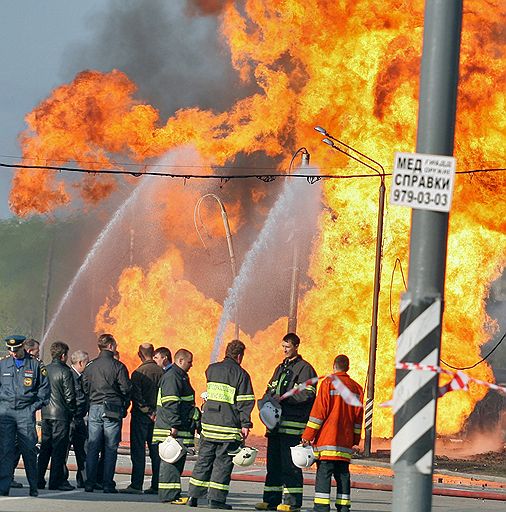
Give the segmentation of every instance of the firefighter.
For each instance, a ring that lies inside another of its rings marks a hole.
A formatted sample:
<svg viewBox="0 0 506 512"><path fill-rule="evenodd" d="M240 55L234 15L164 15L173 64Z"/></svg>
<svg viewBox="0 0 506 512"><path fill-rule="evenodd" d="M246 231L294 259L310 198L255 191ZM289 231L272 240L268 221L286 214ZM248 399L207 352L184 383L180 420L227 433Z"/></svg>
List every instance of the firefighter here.
<svg viewBox="0 0 506 512"><path fill-rule="evenodd" d="M0 360L0 430L2 434L0 438L0 496L7 496L14 473L14 463L16 459L16 440L23 458L26 474L30 486L29 494L34 497L38 496L37 483L37 452L36 445L37 441L35 412L49 403L51 391L46 369L41 361L29 354L24 348L23 343L26 337L17 335L6 337L5 342L9 352L8 356Z"/></svg>
<svg viewBox="0 0 506 512"><path fill-rule="evenodd" d="M188 373L193 363L193 354L185 349L179 349L174 356L174 364L162 375L158 396L156 418L153 434L153 442L164 442L169 435L173 437L189 448L194 446L195 420L195 393L189 379ZM174 463L165 462L162 458L160 465L158 489L159 498L163 502L168 502L178 505L185 505L189 499L181 497L181 476L186 460L186 450L181 457Z"/></svg>
<svg viewBox="0 0 506 512"><path fill-rule="evenodd" d="M312 405L315 399L316 388L312 385L308 386L302 391L279 402L279 396L311 379L317 376L313 367L298 353L300 338L294 333L288 333L283 337L282 346L285 357L281 364L277 366L272 377L269 381L265 395L259 402L259 407L267 400L273 399L281 408L280 424L272 430L267 429L267 471L262 502L255 505L256 510L276 510L288 512L300 509L302 505L303 489L303 479L302 470L294 465L292 461L290 448L297 445L301 442L301 435L306 425Z"/></svg>
<svg viewBox="0 0 506 512"><path fill-rule="evenodd" d="M252 426L251 414L255 401L250 376L241 366L246 346L239 340L233 340L227 346L224 360L210 365L206 370L207 388L207 400L204 406L202 420L202 430L197 461L190 479L189 492L190 499L189 505L194 507L198 505L198 499L207 495L210 508L231 510L231 505L226 503L233 466L231 453L235 452L247 437Z"/></svg>
<svg viewBox="0 0 506 512"><path fill-rule="evenodd" d="M348 376L349 358L345 355L338 355L334 362L334 374L323 380L311 412L309 420L302 436L302 442L305 446L313 442L315 455L317 459L317 470L315 486L314 512L330 512L330 496L332 475L336 479L337 487L337 492L335 505L338 512L349 512L351 505L351 494L349 466L353 451L353 446L359 445L363 418L363 408L353 405L343 398L343 391L337 391L333 382L337 377L355 397L356 403L363 403L363 391L360 385Z"/></svg>

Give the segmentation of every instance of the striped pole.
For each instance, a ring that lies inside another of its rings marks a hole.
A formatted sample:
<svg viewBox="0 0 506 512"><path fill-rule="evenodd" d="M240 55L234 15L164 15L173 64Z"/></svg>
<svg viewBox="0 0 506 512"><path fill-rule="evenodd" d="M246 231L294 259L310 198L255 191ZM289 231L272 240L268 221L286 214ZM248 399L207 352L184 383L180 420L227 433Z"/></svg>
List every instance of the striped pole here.
<svg viewBox="0 0 506 512"><path fill-rule="evenodd" d="M409 362L438 366L441 340L441 325L443 310L448 228L448 213L435 211L412 209L409 270L407 292L401 301L396 363ZM391 446L391 462L395 473L392 506L393 512L430 512L432 507L432 479L435 436L436 403L438 394L438 374L421 370L397 369L393 403L394 413L394 435ZM417 147L417 153L449 155L453 153L463 0L426 0L425 7L423 48L420 83Z"/></svg>

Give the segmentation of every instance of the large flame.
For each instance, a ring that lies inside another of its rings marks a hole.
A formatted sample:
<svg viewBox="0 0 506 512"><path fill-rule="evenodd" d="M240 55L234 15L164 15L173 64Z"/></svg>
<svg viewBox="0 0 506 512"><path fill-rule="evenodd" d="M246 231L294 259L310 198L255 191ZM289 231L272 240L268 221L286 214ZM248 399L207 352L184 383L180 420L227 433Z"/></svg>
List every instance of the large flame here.
<svg viewBox="0 0 506 512"><path fill-rule="evenodd" d="M312 126L320 124L388 167L396 150L414 151L417 110L418 76L423 28L423 1L336 1L324 0L284 0L229 2L194 0L188 4L205 14L220 14L221 33L230 46L233 64L242 80L256 82L259 92L238 101L228 112L216 113L196 107L178 111L163 124L156 109L135 98L136 86L121 72L82 71L72 83L59 87L27 117L28 129L22 136L24 162L80 161L82 166L100 168L112 166L112 153L140 162L161 155L178 145L192 143L205 161L221 166L239 154L260 152L273 157L282 156L285 169L295 148L304 145L326 171L357 172L357 165L320 144ZM343 352L351 355L351 375L364 384L367 368L377 211L377 179L325 181L323 211L309 272L314 284L301 300L299 324L303 353L321 375L329 371L334 355ZM506 251L505 174L458 175L450 222L442 359L455 366L469 366L480 358L480 346L490 339L496 327L484 310L490 283L502 273ZM196 352L196 365L192 373L199 392L203 389L203 375L222 308L182 277L183 257L174 247L148 269L126 268L118 284L118 295L109 299L97 317L97 331L110 330L120 339L122 355L132 369L137 363L135 355L137 344L149 340L157 345L186 346ZM506 47L506 4L501 0L470 0L465 3L456 141L458 169L497 167L505 161ZM393 365L397 327L390 317L388 281L397 257L407 268L409 220L408 209L388 207L386 212L376 389L376 404L391 398L394 376ZM62 178L20 170L15 180L10 202L16 213L46 212L71 200ZM245 364L253 375L258 395L279 357L264 357L274 353L285 330L285 318L249 338ZM469 393L453 392L439 401L438 430L442 433L457 433L477 402L487 390L473 385ZM92 185L89 179L77 184L85 200L96 200L111 191L111 182ZM392 425L390 412L375 407L375 435L390 436ZM392 293L394 319L403 285L399 276L395 276ZM469 371L476 378L492 380L491 370L485 363ZM182 219L169 207L166 214L171 227ZM196 200L195 192L182 193L179 202ZM246 220L235 203L236 227ZM253 192L253 204L262 196Z"/></svg>

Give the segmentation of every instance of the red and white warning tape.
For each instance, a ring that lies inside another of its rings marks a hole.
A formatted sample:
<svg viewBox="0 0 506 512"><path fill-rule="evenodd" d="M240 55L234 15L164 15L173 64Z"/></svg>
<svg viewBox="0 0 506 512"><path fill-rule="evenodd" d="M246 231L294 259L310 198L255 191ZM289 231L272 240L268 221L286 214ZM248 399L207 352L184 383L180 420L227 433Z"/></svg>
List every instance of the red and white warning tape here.
<svg viewBox="0 0 506 512"><path fill-rule="evenodd" d="M334 388L345 402L350 405L358 407L364 407L358 396L347 387L338 376L332 374L332 375L323 376L311 378L288 391L280 397L280 401L297 394L304 390L315 386L318 382L318 381L327 377L332 378L332 383Z"/></svg>
<svg viewBox="0 0 506 512"><path fill-rule="evenodd" d="M447 370L435 365L424 365L416 363L406 362L396 363L396 369L428 371L435 373L442 373L450 376L453 378L446 384L439 387L438 397L441 397L450 391L463 390L468 390L468 385L470 381L472 381L478 384L506 393L506 387L487 382L471 377L462 371L461 370L453 371ZM394 399L379 405L383 407L389 407L393 406Z"/></svg>

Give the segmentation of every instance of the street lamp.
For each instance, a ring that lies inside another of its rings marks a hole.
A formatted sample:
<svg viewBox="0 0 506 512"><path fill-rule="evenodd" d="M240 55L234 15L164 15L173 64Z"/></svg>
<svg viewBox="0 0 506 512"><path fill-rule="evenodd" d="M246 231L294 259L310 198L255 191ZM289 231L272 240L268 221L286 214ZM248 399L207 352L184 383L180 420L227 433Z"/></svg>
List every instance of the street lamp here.
<svg viewBox="0 0 506 512"><path fill-rule="evenodd" d="M219 204L221 213L226 235L230 262L232 273L232 279L235 280L237 273L236 262L232 240L232 236L225 207L221 199L216 194L208 193L199 198L195 206L194 213L194 225L201 241L207 252L207 247L198 227L197 219L205 229L200 213L200 206L203 200L209 197L215 199ZM238 308L236 303L235 310L235 339L239 339L239 331Z"/></svg>
<svg viewBox="0 0 506 512"><path fill-rule="evenodd" d="M365 456L370 456L371 452L373 410L375 385L375 375L377 344L378 324L378 313L381 271L383 227L385 196L385 171L383 167L380 163L368 156L329 134L325 129L317 125L314 129L326 137L321 141L331 147L372 170L376 172L380 178L376 247L374 279L374 285L371 326L370 333L370 343L368 371L367 378L367 394L365 410L365 435L364 452ZM381 171L359 158L341 148L344 147L379 167Z"/></svg>
<svg viewBox="0 0 506 512"><path fill-rule="evenodd" d="M292 270L290 294L290 298L288 320L287 333L296 333L297 325L298 297L299 291L300 272L299 255L299 247L298 234L295 225L292 234ZM300 152L302 155L301 168L307 168L309 165L310 155L306 148L302 147L295 152L290 163L289 172L290 173L294 159Z"/></svg>

